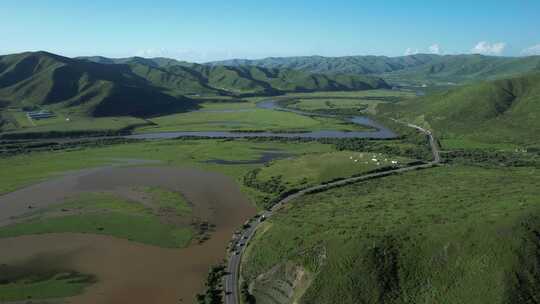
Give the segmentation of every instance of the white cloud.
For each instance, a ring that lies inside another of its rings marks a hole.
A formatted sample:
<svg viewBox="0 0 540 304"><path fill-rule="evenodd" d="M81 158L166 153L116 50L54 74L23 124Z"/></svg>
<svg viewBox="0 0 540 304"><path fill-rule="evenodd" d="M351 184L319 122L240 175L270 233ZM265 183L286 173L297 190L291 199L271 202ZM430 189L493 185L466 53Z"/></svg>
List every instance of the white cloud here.
<svg viewBox="0 0 540 304"><path fill-rule="evenodd" d="M525 49L521 51L521 54L527 56L536 55L540 55L540 44L538 44L533 46L532 46Z"/></svg>
<svg viewBox="0 0 540 304"><path fill-rule="evenodd" d="M442 52L440 45L437 43L436 43L432 45L428 48L429 53L434 54L441 54Z"/></svg>
<svg viewBox="0 0 540 304"><path fill-rule="evenodd" d="M471 53L489 55L501 55L504 50L506 46L506 43L502 42L494 43L493 44L485 41L481 41L476 44L476 46L471 49Z"/></svg>
<svg viewBox="0 0 540 304"><path fill-rule="evenodd" d="M419 52L419 50L417 49L407 48L404 54L405 56L418 54Z"/></svg>

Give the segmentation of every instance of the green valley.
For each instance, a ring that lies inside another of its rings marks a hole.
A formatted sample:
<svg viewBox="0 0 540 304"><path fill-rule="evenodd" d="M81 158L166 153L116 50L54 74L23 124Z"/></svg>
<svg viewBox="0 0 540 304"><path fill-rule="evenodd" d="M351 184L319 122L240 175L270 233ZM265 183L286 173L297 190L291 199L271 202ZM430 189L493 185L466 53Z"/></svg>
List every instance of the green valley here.
<svg viewBox="0 0 540 304"><path fill-rule="evenodd" d="M403 56L308 56L192 62L170 58L82 56L72 58L40 51L0 55L0 302L10 304L27 303L197 303L201 304L422 303L536 303L540 293L539 243L540 227L540 91L539 56L502 57L467 53L462 55L414 54ZM503 44L480 43L476 46L495 48L505 48Z"/></svg>

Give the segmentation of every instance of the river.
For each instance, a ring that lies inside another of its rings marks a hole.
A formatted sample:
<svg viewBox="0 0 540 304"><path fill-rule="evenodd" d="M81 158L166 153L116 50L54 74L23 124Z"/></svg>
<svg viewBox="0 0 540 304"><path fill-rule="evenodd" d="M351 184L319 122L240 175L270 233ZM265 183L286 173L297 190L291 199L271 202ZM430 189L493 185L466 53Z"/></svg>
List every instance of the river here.
<svg viewBox="0 0 540 304"><path fill-rule="evenodd" d="M136 139L170 139L180 137L195 137L218 138L239 138L262 137L300 138L309 138L313 139L324 138L356 138L379 139L389 139L397 137L395 133L381 124L365 116L356 116L346 119L352 123L373 128L375 131L345 131L327 130L303 132L284 133L276 132L243 132L221 131L183 131L161 132L136 134L124 136L125 138ZM281 107L273 100L267 100L258 103L257 107L263 109L292 112L300 115L325 117L330 118L338 118L337 116L326 114L317 114ZM217 110L213 112L221 111L225 112L238 111L246 111L244 110L229 110Z"/></svg>

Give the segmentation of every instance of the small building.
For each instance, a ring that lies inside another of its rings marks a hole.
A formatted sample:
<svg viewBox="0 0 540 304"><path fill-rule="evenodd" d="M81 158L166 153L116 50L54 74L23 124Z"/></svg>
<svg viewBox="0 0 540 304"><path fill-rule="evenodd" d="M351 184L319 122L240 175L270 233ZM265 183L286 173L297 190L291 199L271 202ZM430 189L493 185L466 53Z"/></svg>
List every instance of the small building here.
<svg viewBox="0 0 540 304"><path fill-rule="evenodd" d="M57 116L53 113L48 111L42 110L41 111L29 112L27 112L27 116L32 119L36 120L43 119L51 118Z"/></svg>

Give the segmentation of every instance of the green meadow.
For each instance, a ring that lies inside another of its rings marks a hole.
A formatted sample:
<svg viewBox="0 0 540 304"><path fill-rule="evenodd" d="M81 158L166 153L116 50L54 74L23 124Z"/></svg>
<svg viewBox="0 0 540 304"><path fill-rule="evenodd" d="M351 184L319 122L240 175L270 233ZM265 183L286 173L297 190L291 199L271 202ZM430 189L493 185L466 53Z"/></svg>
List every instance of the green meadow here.
<svg viewBox="0 0 540 304"><path fill-rule="evenodd" d="M18 273L16 269L11 269L6 266L7 269L0 269L5 271L0 272L0 280L7 283L0 284L0 302L25 301L31 302L34 299L44 300L61 298L73 296L82 293L86 287L94 283L96 279L92 276L75 272L54 271L22 273Z"/></svg>
<svg viewBox="0 0 540 304"><path fill-rule="evenodd" d="M150 124L146 120L133 117L118 117L96 118L77 115L67 115L62 112L54 111L56 117L37 120L34 119L30 121L26 116L26 112L19 110L11 110L4 114L4 118L9 122L8 127L4 127L6 132L0 136L6 138L13 137L42 137L53 136L60 137L66 134L86 134L99 133L103 134L110 133L116 133L128 129Z"/></svg>
<svg viewBox="0 0 540 304"><path fill-rule="evenodd" d="M262 109L252 109L248 111L232 112L217 112L205 111L175 114L167 116L158 117L149 119L156 125L139 128L136 132L192 131L292 131L340 130L344 131L365 130L364 127L345 122L341 120L332 118L309 117L287 112ZM227 104L233 109L239 109L246 108L244 103L234 104ZM225 106L220 105L218 106L211 106L210 109L218 109Z"/></svg>
<svg viewBox="0 0 540 304"><path fill-rule="evenodd" d="M196 167L208 170L214 170L239 179L248 171L260 165L256 164L234 165L223 165L206 162L210 160L227 160L231 161L246 160L257 160L264 151L277 149L287 153L298 155L316 152L329 152L335 150L332 145L314 142L296 143L273 141L237 140L163 140L111 145L102 147L91 147L72 150L65 150L46 152L35 152L0 158L0 165L3 169L0 173L0 193L6 193L34 183L58 176L64 172L108 165L130 166L130 159L160 161L151 165L186 167Z"/></svg>
<svg viewBox="0 0 540 304"><path fill-rule="evenodd" d="M24 235L71 232L72 233L82 233L103 234L147 244L171 248L188 246L194 233L190 227L178 227L174 225L162 223L157 212L162 207L172 207L179 215L188 216L190 208L184 200L176 193L159 189L145 190L154 196L153 206L146 206L139 202L125 199L116 195L105 193L91 193L69 198L63 203L53 207L41 210L36 213L30 213L16 223L0 228L0 238L13 237Z"/></svg>
<svg viewBox="0 0 540 304"><path fill-rule="evenodd" d="M416 93L412 91L388 90L367 90L363 91L322 92L304 93L290 93L285 96L291 99L287 102L287 106L294 109L313 112L321 112L330 110L339 111L348 110L352 113L357 112L358 115L361 112L366 112L370 114L377 114L377 105L387 103L395 103L416 97Z"/></svg>
<svg viewBox="0 0 540 304"><path fill-rule="evenodd" d="M290 191L306 188L316 185L363 174L375 170L383 170L388 169L406 164L410 159L402 157L397 157L381 153L377 153L342 151L333 151L335 152L315 153L306 154L292 159L282 159L273 161L266 165L260 168L256 168L244 176L244 185L254 188L265 194L264 196L258 197L257 204L263 205L267 207L271 204L274 198Z"/></svg>
<svg viewBox="0 0 540 304"><path fill-rule="evenodd" d="M535 256L538 240L534 233L540 229L540 175L537 169L523 168L488 169L477 167L454 166L412 172L368 181L302 197L294 201L265 223L249 246L243 265L243 276L250 284L258 303L284 303L293 300L283 295L289 285L298 287L294 297L301 303L528 303L523 300L535 291L540 271Z"/></svg>

